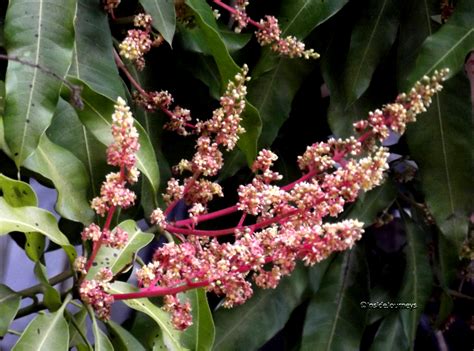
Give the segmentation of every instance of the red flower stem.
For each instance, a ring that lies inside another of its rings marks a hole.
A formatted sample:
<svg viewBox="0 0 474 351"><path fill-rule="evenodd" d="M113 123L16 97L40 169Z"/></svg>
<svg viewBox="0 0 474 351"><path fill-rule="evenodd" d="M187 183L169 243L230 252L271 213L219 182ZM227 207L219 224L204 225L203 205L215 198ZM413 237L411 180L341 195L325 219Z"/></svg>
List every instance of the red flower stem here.
<svg viewBox="0 0 474 351"><path fill-rule="evenodd" d="M205 281L192 282L185 284L173 287L166 287L168 288L154 286L154 287L141 289L140 291L131 293L116 294L112 294L113 300L122 300L144 298L168 295L172 295L192 289L206 286L210 284L210 280L203 280Z"/></svg>
<svg viewBox="0 0 474 351"><path fill-rule="evenodd" d="M114 55L114 59L117 66L126 76L129 81L141 95L148 98L149 96L148 94L134 78L128 70L125 65L116 51L117 50L113 50Z"/></svg>
<svg viewBox="0 0 474 351"><path fill-rule="evenodd" d="M213 0L214 3L224 9L233 14L238 14L237 10L231 6L228 5L219 0ZM250 24L258 28L259 29L263 29L263 26L259 23L249 18L248 17L247 22Z"/></svg>
<svg viewBox="0 0 474 351"><path fill-rule="evenodd" d="M111 222L116 209L116 206L111 206L108 211L105 224L104 225L101 236L98 241L93 243L93 249L91 254L87 261L85 266L85 270L88 272L93 262L96 257L99 250L102 245L104 232L108 231L110 228ZM125 171L124 166L121 166L120 173L120 177L119 182L121 182L125 181Z"/></svg>
<svg viewBox="0 0 474 351"><path fill-rule="evenodd" d="M206 236L213 237L226 235L235 233L236 227L229 228L218 230L195 230L183 228L176 227L168 224L165 228L169 232L187 235ZM277 223L292 216L304 211L304 209L295 209L286 213L255 224L242 227L241 229L249 229L253 231L263 228L271 224Z"/></svg>

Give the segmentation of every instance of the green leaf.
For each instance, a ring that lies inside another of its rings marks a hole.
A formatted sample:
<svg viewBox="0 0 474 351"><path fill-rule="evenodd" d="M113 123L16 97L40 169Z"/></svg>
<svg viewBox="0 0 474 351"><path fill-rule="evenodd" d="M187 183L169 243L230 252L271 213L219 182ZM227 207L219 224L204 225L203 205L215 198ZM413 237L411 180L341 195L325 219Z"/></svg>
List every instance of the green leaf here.
<svg viewBox="0 0 474 351"><path fill-rule="evenodd" d="M474 28L472 25L472 19L474 15L474 9L469 0L462 0L457 3L454 14L450 17L448 22L442 26L439 30L425 40L421 48L416 62L405 81L403 86L403 90L410 88L414 83L425 75L431 75L435 69L450 68L450 76L454 75L462 70L466 56L470 51L474 49Z"/></svg>
<svg viewBox="0 0 474 351"><path fill-rule="evenodd" d="M85 336L87 333L86 321L87 313L87 309L83 306L80 311L73 315L70 315L70 318L73 318L77 325ZM72 322L69 322L69 332L70 338L69 347L73 347L84 343L84 341L80 335L80 334Z"/></svg>
<svg viewBox="0 0 474 351"><path fill-rule="evenodd" d="M345 76L345 98L346 108L361 96L368 88L373 74L383 56L387 54L396 38L399 24L399 1L393 0L371 0L368 5L368 12L359 19L352 32L349 52L348 52Z"/></svg>
<svg viewBox="0 0 474 351"><path fill-rule="evenodd" d="M37 198L35 193L31 186L27 183L9 178L4 175L0 173L0 191L2 195L5 200L9 205L14 207L29 206L37 206Z"/></svg>
<svg viewBox="0 0 474 351"><path fill-rule="evenodd" d="M462 73L444 83L444 90L433 98L433 105L407 131L407 141L410 149L410 153L418 165L421 177L422 187L427 205L440 228L447 238L455 243L458 249L462 243L467 233L468 216L472 208L472 200L473 196L472 183L473 166L470 153L466 151L472 149L472 142L471 107L469 92L469 81Z"/></svg>
<svg viewBox="0 0 474 351"><path fill-rule="evenodd" d="M71 105L61 98L58 104L58 108L46 133L49 139L55 144L71 152L75 157L81 161L87 171L88 177L90 181L90 188L92 191L87 198L99 196L100 186L103 181L109 167L106 166L106 147L93 136L80 121L75 110Z"/></svg>
<svg viewBox="0 0 474 351"><path fill-rule="evenodd" d="M137 351L145 351L145 349L135 337L127 330L118 324L112 321L108 321L106 325L110 335L111 335L111 340L115 351L126 351L130 350Z"/></svg>
<svg viewBox="0 0 474 351"><path fill-rule="evenodd" d="M175 4L173 0L140 0L140 2L147 13L151 15L153 20L152 26L157 29L166 41L172 46L172 42L176 27L176 21Z"/></svg>
<svg viewBox="0 0 474 351"><path fill-rule="evenodd" d="M307 275L304 268L300 266L288 277L283 278L279 286L275 289L264 290L256 288L254 294L246 303L228 310L219 309L214 315L214 319L216 328L216 339L214 345L214 350L222 351L231 350L256 350L275 335L278 331L284 327L294 309L301 304L304 292L307 286Z"/></svg>
<svg viewBox="0 0 474 351"><path fill-rule="evenodd" d="M114 101L94 91L82 82L74 81L77 84L84 85L81 96L84 104L84 109L76 111L81 121L92 134L103 144L107 146L113 142L111 130L111 117L114 112ZM159 169L153 147L148 136L141 125L135 121L135 126L139 134L140 149L137 154L137 166L148 182L150 194L154 202L154 208L158 207L157 195L160 183ZM69 91L64 91L64 95L68 98ZM145 209L150 212L150 209Z"/></svg>
<svg viewBox="0 0 474 351"><path fill-rule="evenodd" d="M189 328L184 331L182 338L183 345L191 350L202 351L211 350L214 342L215 334L215 329L205 290L202 288L198 289L194 289L186 293L186 297L189 298L192 307L193 323Z"/></svg>
<svg viewBox="0 0 474 351"><path fill-rule="evenodd" d="M90 314L92 321L92 329L94 336L94 350L97 351L114 351L114 348L111 342L105 333L100 329L96 318L94 314L90 312Z"/></svg>
<svg viewBox="0 0 474 351"><path fill-rule="evenodd" d="M43 287L43 293L44 297L43 301L47 308L51 311L55 311L61 307L61 297L58 291L51 286L49 282L47 273L46 268L41 262L36 262L34 269L35 275L39 282Z"/></svg>
<svg viewBox="0 0 474 351"><path fill-rule="evenodd" d="M362 247L358 245L351 250L337 256L332 262L323 278L319 289L312 298L307 310L303 334L301 350L358 350L360 345L367 318L367 310L360 307L360 301L368 301L368 294L367 265Z"/></svg>
<svg viewBox="0 0 474 351"><path fill-rule="evenodd" d="M124 303L131 308L144 313L153 318L160 327L163 333L163 341L169 351L182 350L186 350L179 343L181 332L177 331L171 324L169 315L147 299L135 299L133 300L123 300ZM138 290L131 285L120 281L116 281L111 286L109 292L114 294L123 293L128 293L136 291Z"/></svg>
<svg viewBox="0 0 474 351"><path fill-rule="evenodd" d="M53 313L47 314L40 312L38 316L30 322L11 351L52 351L50 350L64 351L68 350L69 342L69 334L68 325L63 315L66 306L70 299L70 295L64 302L61 308L57 311Z"/></svg>
<svg viewBox="0 0 474 351"><path fill-rule="evenodd" d="M46 243L45 237L40 233L36 232L31 232L29 233L25 233L26 237L25 252L30 259L34 262L38 262L41 258L44 252L45 247Z"/></svg>
<svg viewBox="0 0 474 351"><path fill-rule="evenodd" d="M110 31L107 13L99 9L102 5L102 0L78 0L77 10L77 14L75 22L75 42L74 53L71 67L68 74L87 83L92 88L96 91L114 100L119 96L124 97L124 91L117 67L116 67L113 55L112 35Z"/></svg>
<svg viewBox="0 0 474 351"><path fill-rule="evenodd" d="M380 186L368 192L361 194L355 203L351 204L343 214L343 218L348 218L357 219L364 223L364 227L367 227L373 224L379 214L391 206L397 197L397 190L395 184L389 179Z"/></svg>
<svg viewBox="0 0 474 351"><path fill-rule="evenodd" d="M410 350L414 350L414 343L417 329L421 315L429 298L433 284L433 276L429 260L429 255L426 240L426 233L401 210L402 218L405 228L407 239L407 244L405 248L406 258L406 262L405 275L403 280L404 284L399 298L399 302L416 303L416 309L405 309L399 311L403 326L404 333L408 339L410 345Z"/></svg>
<svg viewBox="0 0 474 351"><path fill-rule="evenodd" d="M407 344L407 339L404 333L403 326L399 313L397 311L393 311L384 319L378 329L373 342L370 349L372 351L386 350L387 351L407 351L409 348Z"/></svg>
<svg viewBox="0 0 474 351"><path fill-rule="evenodd" d="M228 83L240 69L233 60L228 51L218 28L212 11L208 4L203 0L186 0L186 4L195 12L196 21L202 32L203 40L208 43L208 54L213 57L217 65L221 79L221 92ZM246 100L246 108L242 116L242 126L246 129L246 133L240 136L238 145L241 151L245 154L247 162L250 165L256 157L257 151L257 141L261 131L261 122L258 110Z"/></svg>
<svg viewBox="0 0 474 351"><path fill-rule="evenodd" d="M77 255L75 249L69 242L67 238L59 229L55 217L48 211L35 207L22 207L16 208L12 207L2 198L0 198L0 235L3 235L13 231L30 232L35 231L47 236L50 240L63 247L71 261L73 261Z"/></svg>
<svg viewBox="0 0 474 351"><path fill-rule="evenodd" d="M150 317L148 315L141 312L136 312L134 320L132 325L130 329L131 334L148 350L157 351L161 351L166 350L166 346L163 340L163 334L158 324Z"/></svg>
<svg viewBox="0 0 474 351"><path fill-rule="evenodd" d="M62 82L50 74L44 72L44 68L60 77L65 75L71 62L73 48L74 34L73 22L75 14L76 0L55 1L51 0L17 0L9 3L5 23L5 30L6 48L9 55L18 57L33 63L34 67L16 62L9 62L6 77L6 98L4 122L5 137L17 165L20 166L23 162L37 147L41 136L48 126L55 110Z"/></svg>
<svg viewBox="0 0 474 351"><path fill-rule="evenodd" d="M116 249L104 246L101 247L91 268L88 273L88 277L91 279L101 268L106 267L110 269L115 274L122 271L126 267L132 264L138 251L152 241L155 235L148 233L143 233L138 227L134 220L128 220L117 225L128 233L128 240L125 246L121 249Z"/></svg>
<svg viewBox="0 0 474 351"><path fill-rule="evenodd" d="M58 193L58 197L55 209L65 218L86 224L90 223L94 219L94 214L90 206L88 199L88 192L90 181L86 170L82 162L78 159L69 151L51 142L45 133L43 134L37 148L34 152L24 163L25 167L37 173L52 181Z"/></svg>
<svg viewBox="0 0 474 351"><path fill-rule="evenodd" d="M7 332L8 328L13 320L20 306L21 296L12 290L6 285L0 284L0 309L2 312L0 315L0 337L3 337Z"/></svg>

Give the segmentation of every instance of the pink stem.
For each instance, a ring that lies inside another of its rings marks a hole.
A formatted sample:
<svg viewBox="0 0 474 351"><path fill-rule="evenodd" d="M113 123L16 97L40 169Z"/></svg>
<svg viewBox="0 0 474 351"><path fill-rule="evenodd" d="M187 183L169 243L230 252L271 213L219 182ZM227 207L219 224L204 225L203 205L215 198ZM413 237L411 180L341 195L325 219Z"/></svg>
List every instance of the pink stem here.
<svg viewBox="0 0 474 351"><path fill-rule="evenodd" d="M238 13L236 9L226 4L219 0L213 0L214 3L219 6L231 13L237 15ZM259 29L263 29L263 26L259 23L249 18L248 17L247 21L250 25L251 24Z"/></svg>
<svg viewBox="0 0 474 351"><path fill-rule="evenodd" d="M113 300L122 300L144 298L167 295L174 295L181 292L192 289L202 287L208 286L210 282L208 279L203 281L195 282L177 286L164 288L162 287L154 287L141 289L140 291L131 293L116 294L112 294Z"/></svg>

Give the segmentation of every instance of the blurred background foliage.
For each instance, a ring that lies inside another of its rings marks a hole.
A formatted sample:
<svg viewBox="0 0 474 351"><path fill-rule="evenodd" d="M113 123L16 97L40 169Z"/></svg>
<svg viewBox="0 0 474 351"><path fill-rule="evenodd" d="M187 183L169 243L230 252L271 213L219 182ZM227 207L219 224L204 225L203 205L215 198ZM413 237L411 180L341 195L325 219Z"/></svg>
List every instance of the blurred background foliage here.
<svg viewBox="0 0 474 351"><path fill-rule="evenodd" d="M59 228L68 241L49 233L50 247L30 233L25 237L11 231L1 219L1 233L8 233L23 248L38 239L37 249L26 253L36 263L46 250L80 244L81 227L95 219L88 205L109 169L105 164L105 149L110 140L108 127L116 96L131 98L134 89L114 65L113 50L131 27L131 17L145 9L153 16L155 26L167 42L146 55L146 67L141 73L129 64L129 71L146 90L169 90L178 105L191 110L193 118L208 119L226 83L245 62L250 68L248 104L243 123L248 132L239 145L239 149L225 155L226 164L219 178L227 196L211 205L211 211L236 202L236 187L252 179L248 165L261 147L269 147L280 156L277 167L287 183L300 177L295 158L314 142L351 135L353 123L410 88L417 80L439 68L449 67L451 72L443 91L434 98L433 104L401 138L393 134L387 144L392 154L386 184L363 195L342 214L366 222L366 235L352 250L334 255L314 267L300 267L275 290L258 290L246 304L227 311L219 307L219 299L199 291L188 293L193 303L195 326L179 338L188 349L253 350L472 350L474 276L472 222L472 108L473 64L467 59L474 48L474 7L471 0L252 0L248 10L254 20L269 14L278 17L284 35L294 35L321 54L320 60L285 59L258 45L250 29L234 34L229 16L223 12L217 23L212 15L211 1L197 0L176 1L162 0L123 1L115 12L116 20L109 19L98 0L37 1L11 0L0 4L0 45L3 53L27 59L84 88L81 94L84 109L78 109L67 88L52 75L17 62L0 62L0 147L1 197L7 197L10 177L27 183L33 178L58 192L55 210L60 215ZM170 166L193 154L193 140L162 130L167 116L134 108L141 136L140 166L143 176L135 190L139 193L139 207L119 213L115 223L128 219L140 221L162 202L159 195L171 174ZM177 348L166 342L160 326L143 312L136 311L122 324L108 323L106 333L95 326L96 347L123 349L144 349ZM360 302L416 302L416 309L363 309ZM6 199L5 207L38 206L31 198L14 205ZM78 335L70 333L70 347L85 347ZM77 312L75 323L85 328L85 310ZM17 312L16 298L8 298L3 306ZM8 296L7 286L2 285L1 296ZM53 312L59 307L53 303L48 308ZM157 247L158 237L149 247ZM3 316L3 326L11 319Z"/></svg>

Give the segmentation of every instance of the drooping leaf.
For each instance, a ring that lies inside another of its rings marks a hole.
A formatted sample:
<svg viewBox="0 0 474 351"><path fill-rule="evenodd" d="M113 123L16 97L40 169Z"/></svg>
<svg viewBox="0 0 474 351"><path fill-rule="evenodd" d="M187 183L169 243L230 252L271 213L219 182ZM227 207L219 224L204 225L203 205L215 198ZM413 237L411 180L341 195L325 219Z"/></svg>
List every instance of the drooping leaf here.
<svg viewBox="0 0 474 351"><path fill-rule="evenodd" d="M56 1L52 0L17 0L10 3L6 14L5 29L6 48L9 55L18 57L32 63L33 67L13 61L9 62L6 78L6 99L4 121L5 137L18 167L35 150L39 143L40 137L51 121L58 99L62 82L55 77L44 71L52 72L60 77L64 77L71 63L74 37L74 30L73 26L76 4L75 0Z"/></svg>
<svg viewBox="0 0 474 351"><path fill-rule="evenodd" d="M108 169L106 165L106 147L95 138L80 121L74 108L64 100L60 98L56 112L50 125L46 132L46 134L53 143L71 152L76 158L80 160L86 169L90 183L91 194L87 194L89 199L98 195L100 191L100 185L103 181Z"/></svg>
<svg viewBox="0 0 474 351"><path fill-rule="evenodd" d="M115 101L118 96L125 97L119 73L114 61L112 39L106 12L99 9L102 5L102 0L77 0L77 15L75 21L75 42L74 53L71 67L68 74L87 83L91 88Z"/></svg>
<svg viewBox="0 0 474 351"><path fill-rule="evenodd" d="M217 65L220 74L221 82L221 93L227 84L239 70L239 68L231 57L221 36L212 11L208 4L202 0L186 0L186 4L194 11L197 23L202 31L203 40L208 43L208 54L213 57ZM257 143L261 130L261 122L258 110L247 101L245 110L242 117L242 125L247 132L241 135L238 143L239 149L245 154L247 162L250 165L256 157L257 151Z"/></svg>
<svg viewBox="0 0 474 351"><path fill-rule="evenodd" d="M381 0L383 1L372 0L367 6L368 11L366 15L360 17L353 30L345 70L345 100L346 108L361 96L368 88L373 74L379 63L382 57L386 55L396 38L399 22L399 1L393 0Z"/></svg>
<svg viewBox="0 0 474 351"><path fill-rule="evenodd" d="M47 314L42 312L34 319L30 322L15 345L13 346L12 351L49 351L53 350L64 351L68 350L69 344L69 332L67 322L63 315L65 307L69 301L67 297L60 309L53 313Z"/></svg>
<svg viewBox="0 0 474 351"><path fill-rule="evenodd" d="M24 182L12 179L0 173L0 191L2 196L9 205L14 207L29 206L37 206L37 199L36 194L30 185Z"/></svg>
<svg viewBox="0 0 474 351"><path fill-rule="evenodd" d="M76 110L81 121L92 134L103 144L107 146L113 142L113 138L111 132L111 117L114 112L114 102L106 97L97 93L82 82L73 81L84 87L81 95L84 105L83 110ZM150 195L154 202L154 208L146 210L150 212L158 206L157 195L159 187L160 181L159 169L153 147L148 136L141 125L135 121L135 126L139 134L139 138L140 148L137 154L137 167L142 172L142 176L146 178L147 183L149 186ZM65 90L64 94L67 98L69 92Z"/></svg>
<svg viewBox="0 0 474 351"><path fill-rule="evenodd" d="M415 63L402 86L403 90L410 88L414 83L425 75L431 75L435 69L449 68L451 76L462 70L465 58L470 51L474 49L474 27L472 24L472 19L474 15L474 9L470 0L460 0L456 5L454 14L450 17L448 22L437 31L426 39L421 47L420 51Z"/></svg>
<svg viewBox="0 0 474 351"><path fill-rule="evenodd" d="M90 223L94 219L94 214L90 206L88 199L88 190L90 185L90 181L86 170L82 162L78 159L69 151L51 142L45 133L43 134L35 151L24 162L25 167L39 174L52 181L58 193L58 197L55 209L65 218L86 224Z"/></svg>
<svg viewBox="0 0 474 351"><path fill-rule="evenodd" d="M372 351L384 350L391 351L406 351L409 349L406 337L404 333L402 322L398 311L392 311L382 322L378 329L373 342L370 349Z"/></svg>
<svg viewBox="0 0 474 351"><path fill-rule="evenodd" d="M399 310L404 332L407 338L410 346L410 350L414 350L414 342L421 315L429 298L433 284L433 274L430 266L428 248L426 242L426 233L411 219L401 210L403 223L404 223L407 240L407 244L405 248L406 260L406 265L403 288L400 293L399 302L408 302L416 304L416 308Z"/></svg>
<svg viewBox="0 0 474 351"><path fill-rule="evenodd" d="M114 351L114 348L111 342L105 333L100 329L96 318L94 314L90 312L90 314L92 321L92 329L94 336L94 350L97 351Z"/></svg>
<svg viewBox="0 0 474 351"><path fill-rule="evenodd" d="M34 272L36 277L43 288L43 302L50 311L55 311L61 307L61 297L58 291L52 287L49 282L47 273L46 268L41 262L35 262Z"/></svg>
<svg viewBox="0 0 474 351"><path fill-rule="evenodd" d="M106 325L109 332L111 336L111 341L115 351L126 351L130 350L137 351L145 351L145 349L135 337L127 330L118 324L110 320Z"/></svg>
<svg viewBox="0 0 474 351"><path fill-rule="evenodd" d="M303 334L301 350L336 350L359 350L360 344L367 317L367 310L360 308L360 302L368 300L367 266L362 248L358 245L351 250L337 256L332 262L323 278L319 289L312 298L307 310Z"/></svg>
<svg viewBox="0 0 474 351"><path fill-rule="evenodd" d="M152 26L157 29L166 41L172 46L172 42L176 27L176 20L175 5L174 1L170 0L139 0L145 10L145 12L151 15L153 20Z"/></svg>
<svg viewBox="0 0 474 351"><path fill-rule="evenodd" d="M101 268L106 267L110 269L115 274L123 270L124 268L133 263L136 253L154 239L154 235L149 233L143 233L138 227L134 220L128 220L119 224L119 227L126 231L128 234L128 240L125 246L120 249L116 249L104 246L101 247L91 268L88 273L88 277L92 278Z"/></svg>
<svg viewBox="0 0 474 351"><path fill-rule="evenodd" d="M6 285L0 284L0 309L2 312L0 315L0 337L2 337L6 334L8 329L16 314L20 306L21 296L12 290Z"/></svg>
<svg viewBox="0 0 474 351"><path fill-rule="evenodd" d="M59 229L55 217L48 211L35 207L29 206L16 208L12 207L2 198L0 198L0 235L6 234L13 231L30 232L34 231L42 234L49 238L50 240L63 247L71 261L73 261L77 255L75 249L69 242L67 238Z"/></svg>
<svg viewBox="0 0 474 351"><path fill-rule="evenodd" d="M303 294L307 286L307 276L305 271L301 266L294 271L290 277L284 277L276 289L265 290L256 288L252 297L245 304L235 307L230 310L219 310L214 314L214 318L216 329L216 337L214 345L214 350L218 351L235 350L256 350L277 333L285 325L289 318L291 313L302 301Z"/></svg>
<svg viewBox="0 0 474 351"><path fill-rule="evenodd" d="M461 73L444 83L444 90L433 98L433 103L425 114L421 115L416 123L409 127L407 131L407 141L410 149L410 153L419 166L423 192L430 211L444 234L459 248L467 233L468 216L472 208L473 193L471 184L472 182L473 166L470 153L466 150L471 150L472 143L471 124L471 110L469 81Z"/></svg>
<svg viewBox="0 0 474 351"><path fill-rule="evenodd" d="M186 350L180 344L179 340L180 340L181 333L174 328L171 324L169 315L147 299L143 298L144 299L124 300L122 301L131 308L144 313L153 318L160 327L163 333L162 337L165 344L169 351ZM114 294L123 293L128 293L136 291L138 290L130 284L117 281L113 283L109 292Z"/></svg>
<svg viewBox="0 0 474 351"><path fill-rule="evenodd" d="M183 345L191 350L202 351L211 350L214 342L215 334L215 330L211 312L208 303L205 290L201 288L199 289L194 289L186 293L186 297L189 298L192 307L193 323L188 329L186 329L182 336L182 341Z"/></svg>
<svg viewBox="0 0 474 351"><path fill-rule="evenodd" d="M397 190L395 185L392 180L387 180L384 184L366 193L361 194L356 202L348 206L347 210L342 216L345 218L349 218L356 219L364 223L365 228L372 225L376 219L377 215L378 215L392 205L396 198L397 194Z"/></svg>

